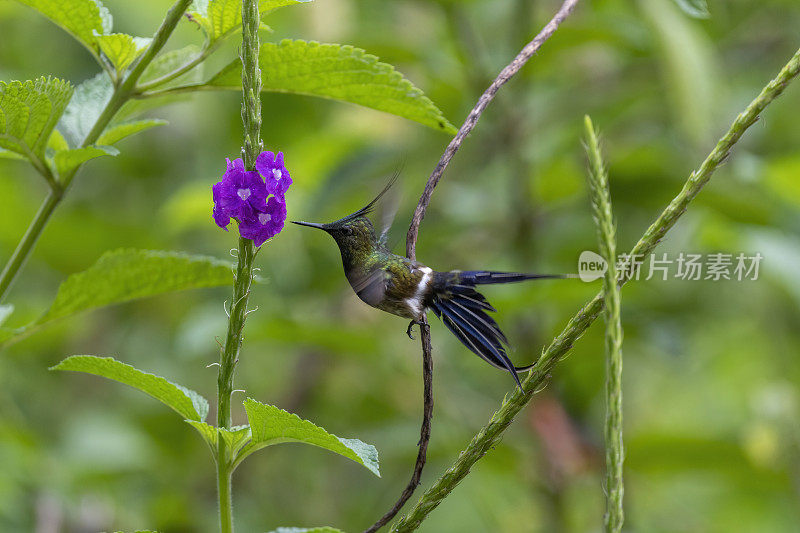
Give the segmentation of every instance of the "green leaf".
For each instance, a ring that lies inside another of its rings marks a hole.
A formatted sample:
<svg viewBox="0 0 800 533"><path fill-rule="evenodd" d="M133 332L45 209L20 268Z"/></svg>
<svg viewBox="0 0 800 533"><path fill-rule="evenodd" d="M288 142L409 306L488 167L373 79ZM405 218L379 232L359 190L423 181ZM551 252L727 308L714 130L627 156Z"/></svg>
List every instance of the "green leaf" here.
<svg viewBox="0 0 800 533"><path fill-rule="evenodd" d="M90 146L86 147L56 152L54 159L55 165L57 170L60 175L67 173L83 163L89 160L106 155L116 156L120 153L116 148L109 146Z"/></svg>
<svg viewBox="0 0 800 533"><path fill-rule="evenodd" d="M268 91L308 95L345 101L397 115L448 133L455 133L456 129L446 119L438 108L417 88L390 65L378 61L378 58L354 47L335 44L323 44L298 40L283 40L280 44L264 43L260 51L263 90ZM212 88L241 90L241 61L237 60L227 66L206 83Z"/></svg>
<svg viewBox="0 0 800 533"><path fill-rule="evenodd" d="M710 14L708 8L706 0L674 0L677 5L687 14L692 17L702 19L709 18Z"/></svg>
<svg viewBox="0 0 800 533"><path fill-rule="evenodd" d="M186 419L202 422L207 416L209 407L207 401L199 394L156 375L144 372L110 357L100 357L85 355L76 355L67 358L50 369L54 370L76 371L104 377L133 387L153 397L173 409Z"/></svg>
<svg viewBox="0 0 800 533"><path fill-rule="evenodd" d="M340 529L333 528L333 527L324 526L320 527L281 527L269 532L272 533L345 533Z"/></svg>
<svg viewBox="0 0 800 533"><path fill-rule="evenodd" d="M35 9L71 34L97 57L99 57L99 46L95 39L95 33L100 34L110 33L112 25L112 16L99 0L16 0L21 3Z"/></svg>
<svg viewBox="0 0 800 533"><path fill-rule="evenodd" d="M72 147L79 147L94 126L112 95L113 91L112 83L107 75L101 73L85 81L76 87L74 93L61 118L58 128Z"/></svg>
<svg viewBox="0 0 800 533"><path fill-rule="evenodd" d="M251 440L238 454L235 464L239 463L249 454L261 448L275 444L289 442L298 442L314 445L342 455L364 466L380 478L377 449L373 446L356 439L344 439L331 434L311 422L273 406L261 403L249 397L243 402L251 428Z"/></svg>
<svg viewBox="0 0 800 533"><path fill-rule="evenodd" d="M203 52L197 45L189 45L188 46L161 54L158 56L147 66L140 79L140 84L144 84L171 73L198 58ZM189 71L164 86L168 87L175 84L176 80L185 83L194 83L202 80L202 71L203 63L200 63Z"/></svg>
<svg viewBox="0 0 800 533"><path fill-rule="evenodd" d="M219 432L222 436L228 447L232 456L235 456L242 447L247 443L251 436L250 425L242 425L229 428L220 428Z"/></svg>
<svg viewBox="0 0 800 533"><path fill-rule="evenodd" d="M54 129L47 144L47 148L51 149L55 152L69 150L69 146L66 140L62 134L56 129Z"/></svg>
<svg viewBox="0 0 800 533"><path fill-rule="evenodd" d="M218 442L218 435L222 435L223 439L227 445L228 456L234 458L244 444L246 444L250 437L250 428L246 425L229 428L218 428L203 422L192 420L186 420L186 422L193 426L210 446L213 452L216 450Z"/></svg>
<svg viewBox="0 0 800 533"><path fill-rule="evenodd" d="M227 285L231 283L232 275L230 263L206 256L190 255L178 252L167 252L143 250L122 249L106 253L89 269L71 276L61 284L54 302L46 313L29 325L15 330L0 327L0 343L19 337L37 327L57 319L88 310L132 300L180 290Z"/></svg>
<svg viewBox="0 0 800 533"><path fill-rule="evenodd" d="M68 82L55 78L41 77L35 80L4 82L0 82L0 147L26 157L42 158L49 138L73 93L73 88Z"/></svg>
<svg viewBox="0 0 800 533"><path fill-rule="evenodd" d="M152 40L151 38L134 37L130 35L122 33L116 33L104 35L95 33L95 37L102 52L114 66L118 76L142 54L150 44Z"/></svg>
<svg viewBox="0 0 800 533"><path fill-rule="evenodd" d="M143 119L145 120L132 121L120 123L109 127L105 131L96 142L100 145L112 145L127 137L150 128L167 124L167 121L159 119Z"/></svg>
<svg viewBox="0 0 800 533"><path fill-rule="evenodd" d="M27 158L15 152L8 150L0 148L0 158L5 159L23 160L24 162Z"/></svg>
<svg viewBox="0 0 800 533"><path fill-rule="evenodd" d="M241 30L242 20L241 10L242 6L241 0L195 0L188 10L188 16L204 30L210 45ZM259 0L259 13L262 19L271 12L281 7L309 2L312 0Z"/></svg>

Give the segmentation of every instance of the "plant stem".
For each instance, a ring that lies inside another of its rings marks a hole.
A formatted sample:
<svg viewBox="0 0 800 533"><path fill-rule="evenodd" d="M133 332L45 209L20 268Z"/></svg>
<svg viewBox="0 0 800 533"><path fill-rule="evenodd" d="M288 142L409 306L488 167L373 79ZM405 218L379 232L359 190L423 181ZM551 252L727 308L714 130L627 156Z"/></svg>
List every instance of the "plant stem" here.
<svg viewBox="0 0 800 533"><path fill-rule="evenodd" d="M624 521L623 498L624 493L623 476L624 453L622 419L622 331L620 313L620 287L617 281L616 248L616 233L613 220L607 171L604 164L597 136L590 118L585 116L586 149L590 164L589 183L600 252L607 264L603 285L603 293L605 302L606 384L605 388L606 398L605 440L606 452L606 511L604 519L605 531L611 533L620 532Z"/></svg>
<svg viewBox="0 0 800 533"><path fill-rule="evenodd" d="M217 427L228 428L231 424L231 410L230 406L234 372L240 350L253 274L254 259L257 252L251 239L239 238L238 261L225 346L221 354L218 379L218 398ZM261 150L260 130L261 126L261 109L260 100L261 78L258 62L260 44L258 31L259 21L258 0L242 0L242 45L241 50L243 91L242 116L244 131L244 142L242 150L245 167L253 171L256 159ZM220 528L221 533L231 533L233 529L231 487L232 459L224 439L218 437L217 464Z"/></svg>
<svg viewBox="0 0 800 533"><path fill-rule="evenodd" d="M27 259L31 251L39 237L45 225L61 198L61 192L56 190L51 190L48 194L31 223L29 227L0 275L0 303L2 298L7 292L14 280L16 275Z"/></svg>
<svg viewBox="0 0 800 533"><path fill-rule="evenodd" d="M260 42L258 30L259 24L258 0L243 0L242 13L243 20L241 58L243 66L242 73L243 98L241 111L244 128L244 144L242 150L245 167L253 170L256 159L262 148L260 136L261 124L261 102L260 97L262 85L259 63L259 56Z"/></svg>
<svg viewBox="0 0 800 533"><path fill-rule="evenodd" d="M522 386L522 390L515 388L506 398L487 424L477 433L451 466L425 493L412 510L395 524L393 531L408 532L417 529L430 512L437 507L469 472L474 464L499 442L504 432L517 414L528 402L549 377L549 373L599 315L604 305L602 293L597 295L580 310L568 323L566 327L548 346ZM736 119L698 169L692 173L682 189L647 230L631 251L631 255L651 253L684 212L690 203L699 193L745 131L757 121L760 114L788 85L800 72L800 50L798 50L777 76L764 87L761 92ZM623 272L619 283L623 284L630 279L632 271L630 266Z"/></svg>
<svg viewBox="0 0 800 533"><path fill-rule="evenodd" d="M247 312L246 308L250 292L255 252L252 240L239 238L237 271L235 276L228 328L225 345L219 360L217 426L221 428L231 427L231 396L233 388L233 377L242 341L242 335ZM220 532L225 533L233 531L231 489L232 460L225 439L219 438L216 458L217 468L220 524Z"/></svg>
<svg viewBox="0 0 800 533"><path fill-rule="evenodd" d="M476 125L482 114L502 86L512 78L554 33L562 22L567 18L577 5L578 0L564 0L558 11L539 33L527 44L521 50L509 64L505 66L490 85L484 92L468 115L456 135L447 146L436 167L429 177L424 190L416 207L406 238L406 256L415 261L416 245L420 225L431 199L433 192L449 163L468 135Z"/></svg>
<svg viewBox="0 0 800 533"><path fill-rule="evenodd" d="M211 48L206 44L198 55L179 68L158 78L144 84L137 86L135 91L137 96L150 90L167 83L175 79L188 72L205 60L212 52L217 47Z"/></svg>
<svg viewBox="0 0 800 533"><path fill-rule="evenodd" d="M418 452L411 478L401 493L400 497L387 512L363 533L374 533L392 520L413 494L420 482L422 473L427 459L427 453L430 437L434 404L433 391L433 365L430 329L427 319L423 319L420 330L423 360L423 418L420 431L420 438L418 444Z"/></svg>
<svg viewBox="0 0 800 533"><path fill-rule="evenodd" d="M131 97L136 83L146 68L165 44L192 0L177 0L170 9L148 48L141 58L121 84L115 88L111 98L80 147L85 147L95 143L118 111ZM18 272L32 251L35 244L55 209L60 204L80 165L62 177L58 187L51 186L51 191L0 275L0 304L6 296ZM51 180L52 173L44 174L46 179Z"/></svg>
<svg viewBox="0 0 800 533"><path fill-rule="evenodd" d="M220 523L220 533L232 533L233 529L231 484L232 474L229 462L221 462L217 460L218 488ZM218 441L221 450L225 445L225 440L219 437Z"/></svg>

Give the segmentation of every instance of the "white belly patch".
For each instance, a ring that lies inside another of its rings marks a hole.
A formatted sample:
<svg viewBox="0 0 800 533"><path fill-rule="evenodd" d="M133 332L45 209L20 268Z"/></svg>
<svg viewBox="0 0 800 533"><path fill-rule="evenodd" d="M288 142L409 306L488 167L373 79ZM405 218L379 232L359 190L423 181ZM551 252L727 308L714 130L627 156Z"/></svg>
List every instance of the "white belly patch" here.
<svg viewBox="0 0 800 533"><path fill-rule="evenodd" d="M419 316L422 311L422 299L431 280L432 276L432 269L428 267L421 267L420 270L424 273L413 296L404 300L415 316Z"/></svg>

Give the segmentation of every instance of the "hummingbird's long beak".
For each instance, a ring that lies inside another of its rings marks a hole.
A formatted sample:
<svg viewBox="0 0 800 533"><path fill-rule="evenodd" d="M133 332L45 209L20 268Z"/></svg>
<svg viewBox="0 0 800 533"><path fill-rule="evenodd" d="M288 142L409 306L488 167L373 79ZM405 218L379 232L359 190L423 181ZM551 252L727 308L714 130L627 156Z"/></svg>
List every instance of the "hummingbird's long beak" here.
<svg viewBox="0 0 800 533"><path fill-rule="evenodd" d="M325 230L326 228L326 224L314 223L299 221L290 221L293 223L298 225L311 227Z"/></svg>

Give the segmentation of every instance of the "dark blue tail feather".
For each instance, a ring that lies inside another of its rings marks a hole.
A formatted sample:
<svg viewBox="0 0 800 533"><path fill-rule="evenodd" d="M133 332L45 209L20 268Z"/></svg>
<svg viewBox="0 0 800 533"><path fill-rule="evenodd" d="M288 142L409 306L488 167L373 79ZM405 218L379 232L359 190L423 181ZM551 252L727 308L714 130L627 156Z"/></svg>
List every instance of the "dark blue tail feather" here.
<svg viewBox="0 0 800 533"><path fill-rule="evenodd" d="M434 312L451 332L469 349L493 366L511 373L520 388L521 384L517 374L517 370L506 354L505 349L495 332L486 330L484 326L452 305L452 301L446 300L439 300L431 306ZM490 320L492 319L485 315Z"/></svg>
<svg viewBox="0 0 800 533"><path fill-rule="evenodd" d="M563 278L567 276L487 271L457 271L446 273L441 273L436 281L434 297L430 307L452 333L469 349L493 366L511 373L517 385L521 388L518 372L529 370L533 365L521 367L514 366L506 352L508 340L494 320L485 311L497 311L474 287L477 285L510 283L536 279L546 279Z"/></svg>

